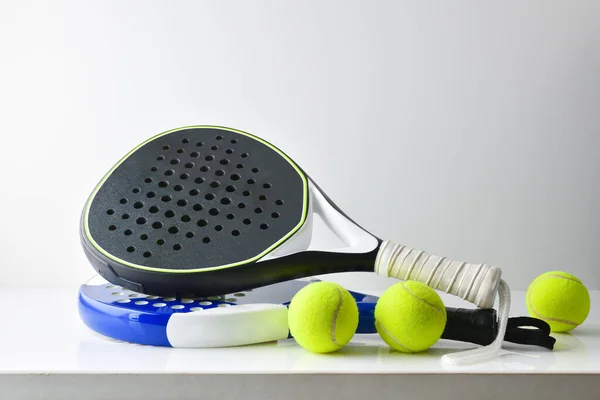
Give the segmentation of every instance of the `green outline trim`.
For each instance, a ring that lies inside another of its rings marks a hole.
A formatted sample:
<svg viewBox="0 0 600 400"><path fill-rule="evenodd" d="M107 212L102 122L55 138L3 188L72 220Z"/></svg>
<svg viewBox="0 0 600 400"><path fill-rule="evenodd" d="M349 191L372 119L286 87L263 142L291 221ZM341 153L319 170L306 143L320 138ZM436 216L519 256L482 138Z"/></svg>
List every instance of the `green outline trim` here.
<svg viewBox="0 0 600 400"><path fill-rule="evenodd" d="M224 269L253 262L268 254L284 242L301 228L306 220L308 208L308 183L305 175L300 169L286 154L270 143L254 135L235 129L219 126L202 125L200 126L189 126L177 128L161 133L145 141L133 149L117 162L108 172L97 185L91 194L86 205L84 215L84 229L86 236L92 245L101 253L105 256L114 261L130 267L148 271L174 273L180 274L202 272ZM185 129L221 129L244 135L254 139L270 147L288 161L300 176L303 182L304 193L303 194L303 209L301 221L294 228L278 241L261 253L249 259L235 263L215 267L183 270L176 270L148 267L131 263L114 256L102 248L93 238L89 230L88 219L91 204L99 190L114 171L129 157L140 148L162 136Z"/></svg>

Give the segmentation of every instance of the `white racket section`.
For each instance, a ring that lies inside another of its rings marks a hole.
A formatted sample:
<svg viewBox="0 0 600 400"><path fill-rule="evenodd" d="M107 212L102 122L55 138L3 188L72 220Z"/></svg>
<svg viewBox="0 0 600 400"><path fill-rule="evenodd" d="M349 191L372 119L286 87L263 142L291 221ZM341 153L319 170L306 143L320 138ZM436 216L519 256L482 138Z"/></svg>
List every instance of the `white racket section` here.
<svg viewBox="0 0 600 400"><path fill-rule="evenodd" d="M377 239L372 235L358 226L334 208L312 181L308 178L309 188L309 206L305 222L301 228L291 237L274 251L262 258L259 262L276 258L308 250L315 250L327 252L342 253L366 253L375 249L378 244ZM319 216L326 226L345 246L328 248L319 243L313 242L314 226L314 214Z"/></svg>
<svg viewBox="0 0 600 400"><path fill-rule="evenodd" d="M176 313L171 316L167 325L167 337L173 347L186 348L196 348L227 347L268 342L286 339L289 332L288 328L287 307L280 304L250 304L231 307L209 309L190 313Z"/></svg>

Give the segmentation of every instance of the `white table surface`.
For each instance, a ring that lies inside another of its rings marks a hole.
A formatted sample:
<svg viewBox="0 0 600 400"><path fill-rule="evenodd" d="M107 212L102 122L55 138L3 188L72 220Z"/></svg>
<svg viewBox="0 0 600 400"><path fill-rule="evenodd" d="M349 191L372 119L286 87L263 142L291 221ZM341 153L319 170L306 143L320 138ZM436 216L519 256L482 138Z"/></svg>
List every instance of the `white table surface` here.
<svg viewBox="0 0 600 400"><path fill-rule="evenodd" d="M391 351L377 335L356 335L350 344L336 353L324 355L311 354L300 347L292 340L234 348L204 349L180 349L152 347L118 342L101 336L89 330L79 319L77 308L77 288L50 288L44 289L0 288L0 301L6 312L0 332L0 377L20 375L24 377L68 375L72 376L99 375L111 376L128 375L225 375L238 374L259 375L264 374L305 375L334 374L367 376L386 375L441 375L458 374L477 375L496 374L520 376L545 374L584 375L596 375L595 381L600 381L600 314L596 305L600 300L600 292L592 292L592 309L586 322L571 333L555 335L557 342L553 351L532 347L506 344L500 356L485 363L468 366L453 367L442 364L440 359L443 354L472 347L468 344L441 340L430 350L421 354L405 354ZM512 292L511 316L527 315L524 300L524 292ZM455 297L443 295L446 306L472 306ZM25 380L17 387L24 391Z"/></svg>

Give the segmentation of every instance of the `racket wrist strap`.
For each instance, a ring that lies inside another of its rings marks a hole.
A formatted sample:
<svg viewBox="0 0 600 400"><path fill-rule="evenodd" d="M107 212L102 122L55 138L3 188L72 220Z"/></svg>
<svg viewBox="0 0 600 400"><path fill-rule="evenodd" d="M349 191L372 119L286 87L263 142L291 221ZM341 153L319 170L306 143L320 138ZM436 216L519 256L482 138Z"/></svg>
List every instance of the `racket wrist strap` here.
<svg viewBox="0 0 600 400"><path fill-rule="evenodd" d="M500 280L498 288L499 298L499 309L498 316L499 322L498 331L495 340L490 344L486 346L477 348L455 353L447 354L442 357L442 362L451 365L458 365L473 364L490 360L499 354L506 333L510 308L511 298L510 290L505 281Z"/></svg>

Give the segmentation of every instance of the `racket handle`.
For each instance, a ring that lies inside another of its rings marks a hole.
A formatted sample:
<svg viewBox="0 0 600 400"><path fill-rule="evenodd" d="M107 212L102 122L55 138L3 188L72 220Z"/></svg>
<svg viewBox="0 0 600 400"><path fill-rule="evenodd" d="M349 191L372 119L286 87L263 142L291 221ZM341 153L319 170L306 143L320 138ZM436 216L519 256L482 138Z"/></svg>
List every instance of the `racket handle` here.
<svg viewBox="0 0 600 400"><path fill-rule="evenodd" d="M497 331L497 316L495 310L491 309L467 309L446 307L447 315L447 321L446 326L442 335L443 339L472 343L482 345L487 345L493 342L496 337Z"/></svg>
<svg viewBox="0 0 600 400"><path fill-rule="evenodd" d="M497 316L495 310L491 309L463 309L446 307L447 320L445 328L441 337L443 339L472 343L482 345L486 345L492 343L496 336L497 332ZM372 334L377 332L374 313L376 300L369 299L362 301L357 301L359 312L359 321L356 333L363 334Z"/></svg>
<svg viewBox="0 0 600 400"><path fill-rule="evenodd" d="M447 321L445 328L442 334L441 339L470 343L486 346L494 342L500 332L496 310L492 309L470 309L446 307ZM522 316L508 319L507 330L501 340L524 345L538 346L552 350L556 341L551 335L550 325L539 319ZM377 334L374 313L377 298L356 299L359 310L359 323L356 333L363 334Z"/></svg>
<svg viewBox="0 0 600 400"><path fill-rule="evenodd" d="M492 309L468 309L447 307L447 323L441 338L445 339L472 343L484 346L490 345L497 338L499 326L496 311ZM552 350L556 341L551 335L550 325L539 319L528 317L515 317L508 319L507 329L502 340L518 344L538 346Z"/></svg>
<svg viewBox="0 0 600 400"><path fill-rule="evenodd" d="M491 309L463 309L446 307L447 322L441 338L444 339L472 343L482 345L487 345L493 342L497 333L497 316L495 310ZM356 333L363 334L372 334L377 332L374 313L376 300L368 299L361 301L357 301L359 312L359 323Z"/></svg>
<svg viewBox="0 0 600 400"><path fill-rule="evenodd" d="M381 246L378 252L375 263L375 272L380 275L399 279L405 281L409 280L422 282L433 288L459 297L482 308L493 308L497 289L501 276L501 269L485 264L473 264L451 260L445 257L437 256L402 245L395 244L386 240Z"/></svg>

